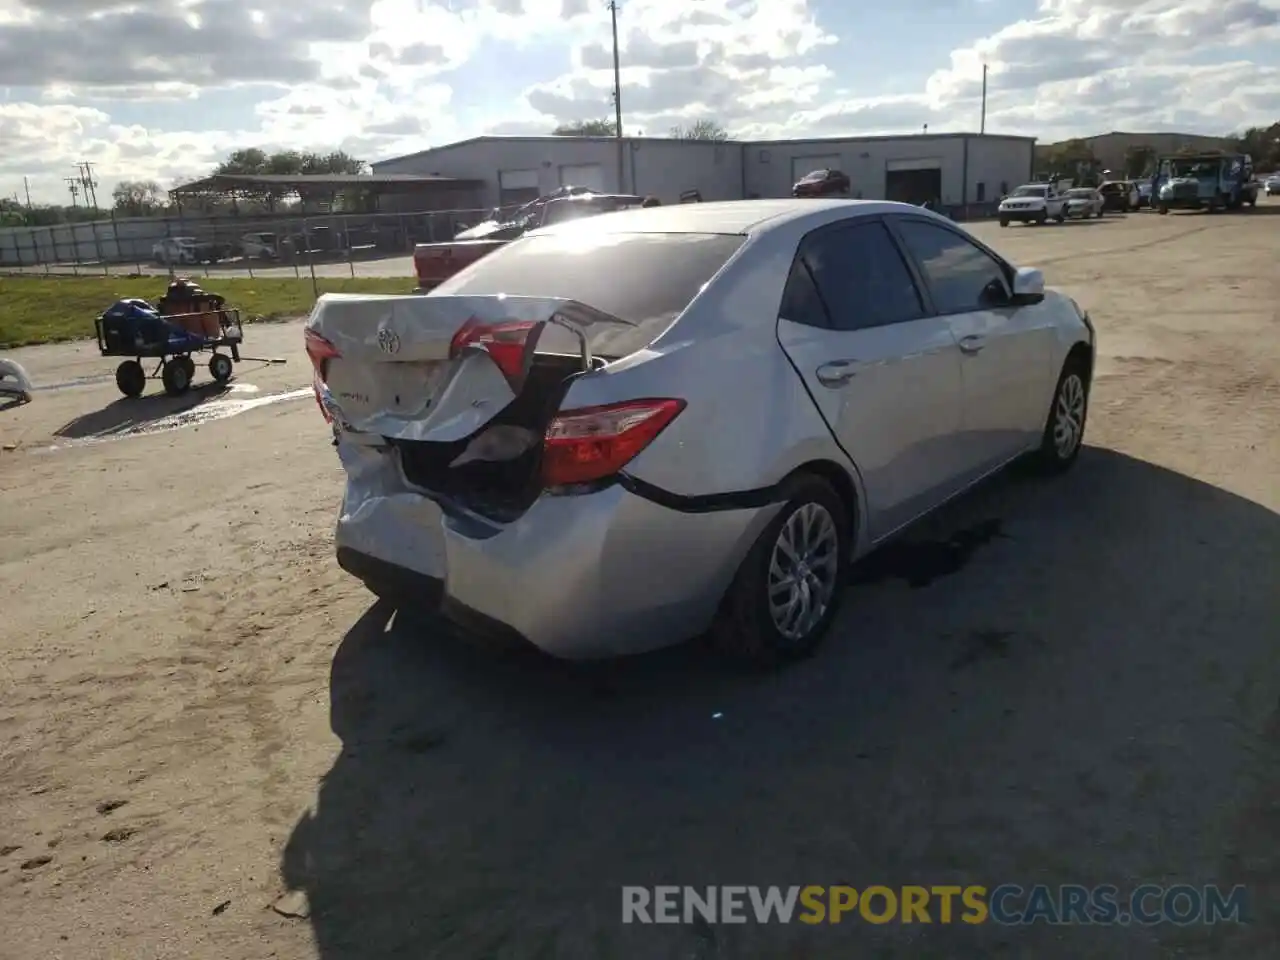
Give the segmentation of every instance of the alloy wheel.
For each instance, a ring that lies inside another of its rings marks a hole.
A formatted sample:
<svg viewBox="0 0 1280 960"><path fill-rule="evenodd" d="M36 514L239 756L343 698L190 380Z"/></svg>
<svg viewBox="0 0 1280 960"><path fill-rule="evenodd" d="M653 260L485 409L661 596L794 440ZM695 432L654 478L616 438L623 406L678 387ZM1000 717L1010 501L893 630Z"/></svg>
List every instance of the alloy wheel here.
<svg viewBox="0 0 1280 960"><path fill-rule="evenodd" d="M1085 392L1083 382L1079 374L1073 372L1067 374L1063 379L1055 402L1053 430L1054 447L1059 458L1065 461L1074 454L1082 439L1085 410Z"/></svg>
<svg viewBox="0 0 1280 960"><path fill-rule="evenodd" d="M837 585L839 538L832 514L822 504L810 501L795 510L780 529L771 554L768 575L768 604L774 626L783 637L790 641L801 641L820 623L831 604Z"/></svg>

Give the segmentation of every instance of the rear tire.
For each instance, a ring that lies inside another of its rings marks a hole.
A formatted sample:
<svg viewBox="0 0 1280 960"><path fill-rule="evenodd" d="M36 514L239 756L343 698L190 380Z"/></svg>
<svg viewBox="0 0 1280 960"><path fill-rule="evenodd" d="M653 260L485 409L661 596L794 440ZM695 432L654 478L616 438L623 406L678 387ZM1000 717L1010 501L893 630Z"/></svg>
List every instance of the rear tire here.
<svg viewBox="0 0 1280 960"><path fill-rule="evenodd" d="M135 360L125 360L117 368L115 376L117 386L123 396L132 399L139 397L144 392L146 384L146 374L141 364Z"/></svg>
<svg viewBox="0 0 1280 960"><path fill-rule="evenodd" d="M1033 463L1038 472L1049 475L1065 472L1074 464L1082 447L1087 417L1089 387L1088 364L1078 356L1071 356L1065 363L1054 391L1040 446L1033 455Z"/></svg>
<svg viewBox="0 0 1280 960"><path fill-rule="evenodd" d="M723 599L710 635L716 647L735 659L756 667L776 667L808 657L814 652L836 616L843 591L851 545L851 526L849 508L828 482L814 475L800 474L785 486L786 503L764 530L745 557Z"/></svg>
<svg viewBox="0 0 1280 960"><path fill-rule="evenodd" d="M1009 220L1005 218L1001 218L999 222L1000 227L1005 228L1009 227Z"/></svg>

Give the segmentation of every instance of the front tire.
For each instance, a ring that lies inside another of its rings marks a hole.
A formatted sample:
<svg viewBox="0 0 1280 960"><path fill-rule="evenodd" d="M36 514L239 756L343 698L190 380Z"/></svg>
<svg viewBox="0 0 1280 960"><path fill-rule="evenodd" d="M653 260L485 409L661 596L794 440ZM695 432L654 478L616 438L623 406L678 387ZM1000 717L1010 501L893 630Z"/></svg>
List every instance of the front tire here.
<svg viewBox="0 0 1280 960"><path fill-rule="evenodd" d="M176 357L164 363L162 369L162 383L167 394L171 396L179 396L187 392L191 384L191 373L181 357Z"/></svg>
<svg viewBox="0 0 1280 960"><path fill-rule="evenodd" d="M1074 464L1082 447L1087 415L1089 386L1088 365L1081 357L1073 356L1066 361L1054 391L1040 446L1034 453L1034 464L1039 472L1050 475L1065 472Z"/></svg>
<svg viewBox="0 0 1280 960"><path fill-rule="evenodd" d="M722 602L710 635L717 648L734 658L757 667L776 667L812 655L833 621L842 595L851 545L851 525L848 507L828 482L816 476L801 473L785 486L786 503L757 539L743 561Z"/></svg>

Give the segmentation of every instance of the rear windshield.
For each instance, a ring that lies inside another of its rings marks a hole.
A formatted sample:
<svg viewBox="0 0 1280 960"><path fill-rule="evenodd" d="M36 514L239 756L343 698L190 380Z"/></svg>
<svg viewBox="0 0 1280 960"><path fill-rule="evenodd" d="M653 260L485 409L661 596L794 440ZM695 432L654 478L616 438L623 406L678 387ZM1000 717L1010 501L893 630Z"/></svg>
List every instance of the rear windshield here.
<svg viewBox="0 0 1280 960"><path fill-rule="evenodd" d="M593 328L590 343L592 352L606 358L620 358L648 346L681 314L701 289L745 242L744 235L670 233L618 234L576 229L565 232L525 237L475 263L435 289L437 293L451 295L501 294L573 299L635 325ZM548 328L540 344L546 352L577 352L576 339L557 328Z"/></svg>

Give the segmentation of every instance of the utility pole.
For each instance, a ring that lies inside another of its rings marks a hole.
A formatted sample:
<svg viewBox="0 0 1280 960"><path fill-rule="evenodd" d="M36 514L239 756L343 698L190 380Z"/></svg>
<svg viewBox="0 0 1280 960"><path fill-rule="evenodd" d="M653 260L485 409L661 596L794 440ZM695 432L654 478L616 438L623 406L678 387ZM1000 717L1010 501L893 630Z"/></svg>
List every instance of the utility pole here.
<svg viewBox="0 0 1280 960"><path fill-rule="evenodd" d="M96 213L99 209L96 194L97 182L93 179L92 166L89 162L82 162L77 165L80 175L80 182L84 192L87 206L91 204Z"/></svg>
<svg viewBox="0 0 1280 960"><path fill-rule="evenodd" d="M72 198L72 205L73 209L78 207L77 199L81 189L78 177L64 177L64 182L68 183L68 188Z"/></svg>
<svg viewBox="0 0 1280 960"><path fill-rule="evenodd" d="M980 126L979 133L982 136L985 132L985 122L987 102L987 93L988 65L983 62L982 71L982 85Z"/></svg>
<svg viewBox="0 0 1280 960"><path fill-rule="evenodd" d="M611 20L613 51L614 84L613 97L615 109L615 135L617 146L617 188L620 193L625 189L625 161L622 120L619 44L617 19L618 7L616 0L609 0L608 7L611 14Z"/></svg>
<svg viewBox="0 0 1280 960"><path fill-rule="evenodd" d="M26 200L26 205L28 213L31 213L32 209L32 203L30 195L29 184L28 178L24 175L24 189Z"/></svg>

